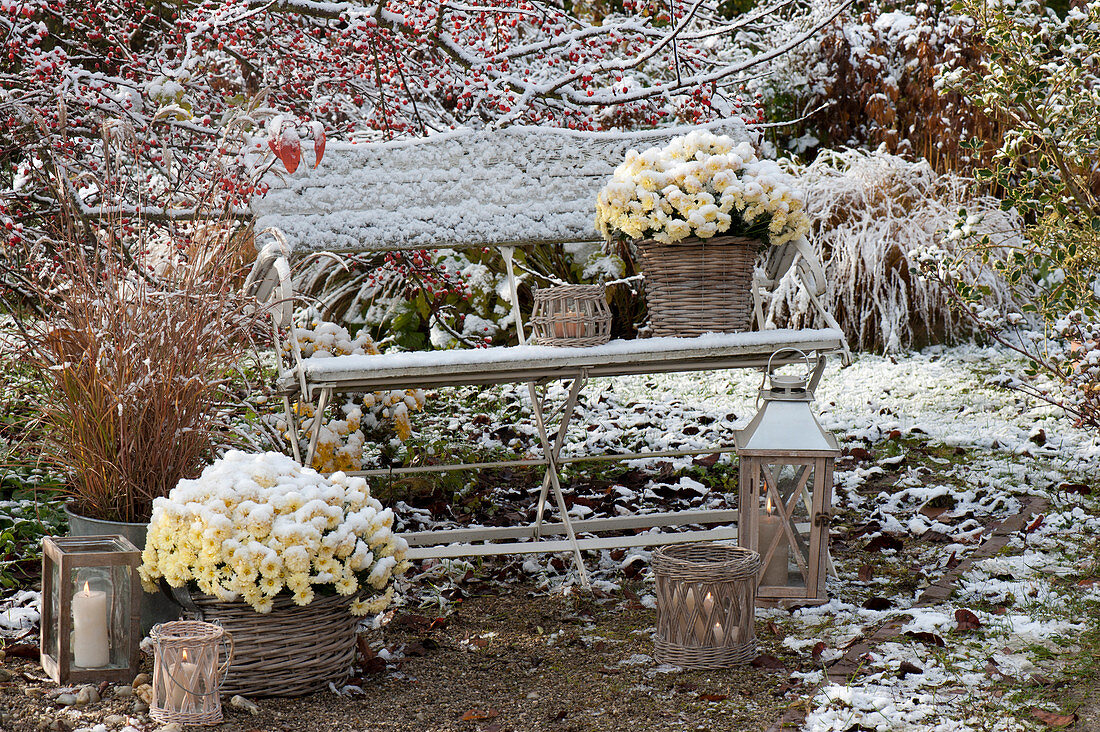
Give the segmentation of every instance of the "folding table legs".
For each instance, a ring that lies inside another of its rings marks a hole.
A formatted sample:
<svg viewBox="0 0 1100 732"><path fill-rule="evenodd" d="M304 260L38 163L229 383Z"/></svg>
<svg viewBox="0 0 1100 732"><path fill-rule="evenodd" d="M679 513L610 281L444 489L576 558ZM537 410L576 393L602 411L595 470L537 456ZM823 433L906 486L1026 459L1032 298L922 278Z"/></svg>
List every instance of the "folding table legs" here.
<svg viewBox="0 0 1100 732"><path fill-rule="evenodd" d="M323 415L331 398L333 391L332 387L321 388L314 414L311 430L310 440L303 465L307 467L311 467L323 421Z"/></svg>
<svg viewBox="0 0 1100 732"><path fill-rule="evenodd" d="M582 585L588 587L589 581L575 533L561 489L558 471L558 460L579 394L587 380L587 375L582 373L572 381L567 399L563 408L555 441L551 443L548 433L543 408L545 400L545 387L543 398L539 398L536 385L533 381L528 384L535 419L539 432L539 436L547 462L546 470L538 498L535 532L536 539L541 539L541 528L543 521L544 508L549 489L553 488L555 501L574 556L574 560Z"/></svg>

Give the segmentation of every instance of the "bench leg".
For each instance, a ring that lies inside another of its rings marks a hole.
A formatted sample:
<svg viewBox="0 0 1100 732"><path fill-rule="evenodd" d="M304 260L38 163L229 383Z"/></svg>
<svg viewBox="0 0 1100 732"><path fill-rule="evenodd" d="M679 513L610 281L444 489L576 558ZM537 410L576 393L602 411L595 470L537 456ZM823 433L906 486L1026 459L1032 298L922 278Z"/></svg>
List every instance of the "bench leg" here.
<svg viewBox="0 0 1100 732"><path fill-rule="evenodd" d="M556 440L551 448L544 447L547 457L548 467L543 480L538 502L535 529L537 538L541 538L541 527L543 520L545 503L550 485L550 475L558 471L560 452L563 446L569 424L571 420L579 394L586 380L578 377L571 382L570 389L562 414L556 436ZM542 430L545 424L545 415L543 408L545 399L538 401L532 383L531 397L533 402L536 420Z"/></svg>
<svg viewBox="0 0 1100 732"><path fill-rule="evenodd" d="M289 396L283 396L283 402L284 412L286 417L287 429L294 459L301 465L302 461L299 443L299 434L297 420L294 413Z"/></svg>
<svg viewBox="0 0 1100 732"><path fill-rule="evenodd" d="M556 504L566 531L567 538L574 556L574 560L582 586L589 587L590 583L573 526L562 493L558 473L557 458L579 393L585 380L583 374L573 381L570 391L570 395L562 415L556 443L551 444L546 427L542 402L539 398L535 384L531 382L528 386L540 439L547 459L547 467L537 509L538 523L541 524L544 503L548 487L552 487Z"/></svg>
<svg viewBox="0 0 1100 732"><path fill-rule="evenodd" d="M323 414L332 395L332 388L325 388L320 391L313 419L313 424L311 430L311 435L309 444L303 465L310 468L314 456L322 425Z"/></svg>

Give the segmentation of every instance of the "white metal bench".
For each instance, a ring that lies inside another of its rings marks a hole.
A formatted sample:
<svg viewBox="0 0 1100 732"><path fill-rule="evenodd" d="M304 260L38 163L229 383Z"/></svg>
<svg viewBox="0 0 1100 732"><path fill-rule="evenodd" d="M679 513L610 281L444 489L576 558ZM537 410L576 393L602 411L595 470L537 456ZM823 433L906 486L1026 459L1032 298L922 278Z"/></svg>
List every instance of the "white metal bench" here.
<svg viewBox="0 0 1100 732"><path fill-rule="evenodd" d="M464 468L512 465L546 465L535 524L521 527L491 527L406 534L412 559L486 554L572 551L582 582L587 583L581 550L735 538L736 510L689 511L577 521L569 517L558 476L560 465L578 460L560 458L561 448L580 392L590 377L650 373L762 367L777 350L777 363L794 360L798 351L816 358L815 386L829 353L847 353L842 332L817 299L824 289L822 270L807 246L790 245L771 249L754 283L757 326L763 328L761 302L789 269L795 272L830 328L815 330L772 330L682 338L642 339L575 348L526 345L512 265L513 247L544 243L595 242L594 203L598 191L628 150L660 144L688 129L625 134L585 133L517 127L494 131L457 132L423 140L331 147L321 169L270 179L271 190L254 204L258 230L276 228L293 244L294 252L354 252L494 246L505 258L520 346L303 359L290 332L290 362L281 367L279 381L288 420L296 433L291 399L312 402L319 416L337 393L400 388L527 382L544 457L535 459L464 464ZM293 330L290 248L277 240L262 248L247 287L271 308L276 334ZM555 431L548 427L546 384L552 381L572 382ZM718 528L596 537L578 535L712 524ZM368 475L454 469L457 465L360 471ZM613 459L692 454L698 450L598 456ZM560 517L556 524L543 521L543 508L551 492ZM720 124L720 132L744 139L749 135L737 120ZM315 419L304 461L308 465L317 443L321 419ZM720 445L704 452L733 451ZM296 441L291 441L297 459L302 460Z"/></svg>

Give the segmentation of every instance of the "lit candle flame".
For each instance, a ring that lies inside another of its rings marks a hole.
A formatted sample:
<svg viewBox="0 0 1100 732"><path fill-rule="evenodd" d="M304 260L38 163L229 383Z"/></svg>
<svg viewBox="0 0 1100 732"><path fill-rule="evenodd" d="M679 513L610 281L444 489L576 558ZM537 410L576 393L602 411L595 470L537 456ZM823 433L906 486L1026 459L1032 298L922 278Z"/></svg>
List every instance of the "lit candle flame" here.
<svg viewBox="0 0 1100 732"><path fill-rule="evenodd" d="M766 503L766 510L768 514L774 513L773 512L772 502L769 494L768 493Z"/></svg>
<svg viewBox="0 0 1100 732"><path fill-rule="evenodd" d="M188 656L187 651L185 648L182 652L182 659L183 663L188 661Z"/></svg>
<svg viewBox="0 0 1100 732"><path fill-rule="evenodd" d="M90 590L89 583L87 580L84 585L83 594L87 596L88 595L90 595Z"/></svg>

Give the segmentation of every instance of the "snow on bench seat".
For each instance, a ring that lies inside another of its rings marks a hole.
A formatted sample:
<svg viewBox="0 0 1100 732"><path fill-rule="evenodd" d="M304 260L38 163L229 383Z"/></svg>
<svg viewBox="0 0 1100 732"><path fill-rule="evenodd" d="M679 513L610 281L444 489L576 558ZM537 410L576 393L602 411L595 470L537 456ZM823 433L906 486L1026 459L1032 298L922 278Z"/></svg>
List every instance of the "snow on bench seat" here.
<svg viewBox="0 0 1100 732"><path fill-rule="evenodd" d="M583 347L562 347L530 345L479 349L413 352L309 358L302 361L307 381L315 388L331 387L338 391L386 388L489 384L574 378L583 371L589 376L600 376L764 366L772 352L797 349L807 353L835 351L842 349L843 333L835 329L775 329L755 332L706 334L691 338L668 337L612 341L603 345ZM282 385L286 390L294 390L296 382L288 376Z"/></svg>

